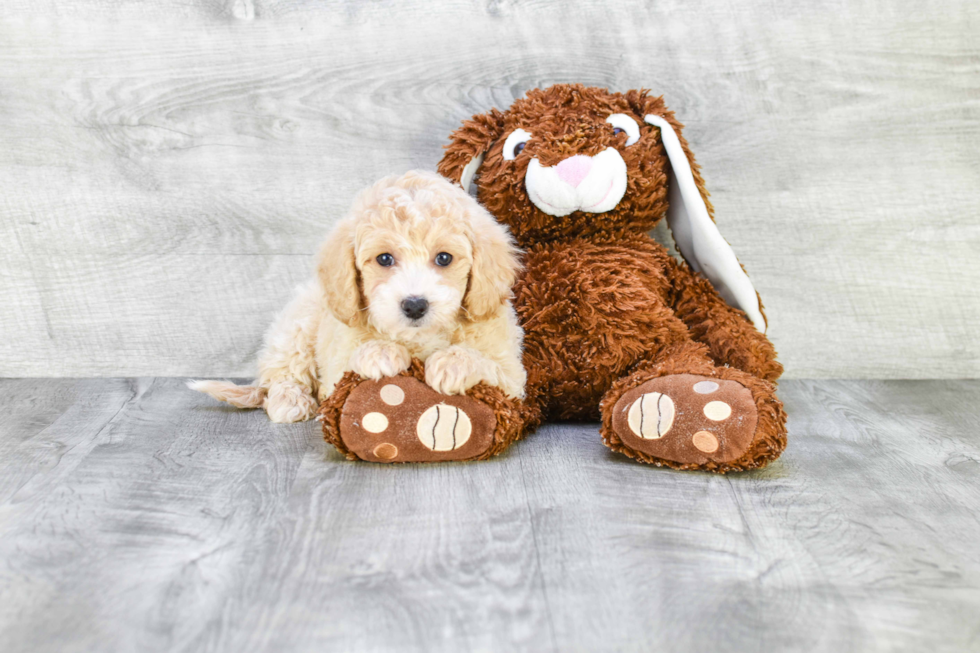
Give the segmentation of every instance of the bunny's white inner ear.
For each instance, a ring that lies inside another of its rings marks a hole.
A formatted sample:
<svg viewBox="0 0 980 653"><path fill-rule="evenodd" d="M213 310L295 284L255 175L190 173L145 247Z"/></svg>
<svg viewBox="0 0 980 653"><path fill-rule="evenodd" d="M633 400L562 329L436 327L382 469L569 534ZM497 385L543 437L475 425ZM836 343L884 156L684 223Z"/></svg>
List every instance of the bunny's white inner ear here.
<svg viewBox="0 0 980 653"><path fill-rule="evenodd" d="M469 163L463 168L459 182L464 191L470 193L470 187L477 171L484 159L486 153L480 153L480 154L471 159Z"/></svg>
<svg viewBox="0 0 980 653"><path fill-rule="evenodd" d="M725 300L731 305L744 311L757 329L764 334L767 324L761 312L758 296L752 283L740 265L734 252L711 219L693 176L690 165L678 138L671 125L662 117L652 114L644 116L644 121L659 128L672 169L668 176L669 190L667 220L678 249L691 268L706 277Z"/></svg>

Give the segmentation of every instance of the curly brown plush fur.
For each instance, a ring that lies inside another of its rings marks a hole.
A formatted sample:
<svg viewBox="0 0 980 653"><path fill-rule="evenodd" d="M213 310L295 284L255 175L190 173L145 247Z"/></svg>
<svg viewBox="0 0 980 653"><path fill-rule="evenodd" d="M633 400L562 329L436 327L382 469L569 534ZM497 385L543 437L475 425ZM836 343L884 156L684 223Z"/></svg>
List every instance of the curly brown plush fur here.
<svg viewBox="0 0 980 653"><path fill-rule="evenodd" d="M476 156L486 154L476 182L479 199L497 219L508 226L525 252L525 270L515 289L515 303L525 334L524 362L528 373L527 400L530 419L524 429L541 419L603 419L602 438L613 449L648 463L721 472L756 468L779 456L785 447L785 416L772 384L783 372L771 343L741 311L728 305L708 281L671 257L664 248L646 235L668 210L668 158L658 129L643 122L644 115L659 115L673 127L690 162L694 178L711 216L712 210L698 168L681 133L682 126L659 98L637 89L623 94L577 85L559 85L531 91L504 112L494 110L467 120L454 134L438 169L442 175L459 182L465 166ZM759 414L752 444L735 460L694 465L653 457L627 446L611 427L611 409L623 393L655 377L683 373L737 381L751 392ZM594 156L609 147L617 148L627 168L626 193L614 208L600 214L575 211L563 217L548 215L531 201L524 183L528 166L535 157L542 166L552 166L576 154ZM627 147L625 134L616 134L605 118L614 113L628 114L640 125L640 141ZM515 159L506 160L503 151L506 136L520 127L534 135Z"/></svg>

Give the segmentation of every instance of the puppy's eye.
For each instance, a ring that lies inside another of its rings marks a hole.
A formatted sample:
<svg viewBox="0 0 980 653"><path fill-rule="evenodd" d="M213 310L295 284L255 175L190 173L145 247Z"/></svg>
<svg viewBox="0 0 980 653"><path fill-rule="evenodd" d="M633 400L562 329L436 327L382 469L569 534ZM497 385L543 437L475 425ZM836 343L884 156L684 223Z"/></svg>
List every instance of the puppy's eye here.
<svg viewBox="0 0 980 653"><path fill-rule="evenodd" d="M509 135L504 144L503 153L504 160L514 160L519 153L525 148L526 144L531 138L531 134L521 129L517 129Z"/></svg>
<svg viewBox="0 0 980 653"><path fill-rule="evenodd" d="M619 113L610 115L606 120L613 128L613 134L618 135L624 132L627 134L626 146L632 145L638 141L640 137L639 126L635 120L628 115Z"/></svg>
<svg viewBox="0 0 980 653"><path fill-rule="evenodd" d="M384 253L377 256L376 259L377 263L383 267L389 267L393 265L395 261L393 256L388 253Z"/></svg>
<svg viewBox="0 0 980 653"><path fill-rule="evenodd" d="M452 262L453 258L451 254L444 252L440 252L435 258L435 262L437 266L444 267L448 266Z"/></svg>

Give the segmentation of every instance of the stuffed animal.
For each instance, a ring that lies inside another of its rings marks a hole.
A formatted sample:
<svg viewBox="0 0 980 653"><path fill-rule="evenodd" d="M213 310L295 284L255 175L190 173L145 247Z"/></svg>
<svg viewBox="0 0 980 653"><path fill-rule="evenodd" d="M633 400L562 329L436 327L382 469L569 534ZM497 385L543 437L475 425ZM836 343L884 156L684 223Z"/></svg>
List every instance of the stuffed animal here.
<svg viewBox="0 0 980 653"><path fill-rule="evenodd" d="M452 134L438 172L469 190L474 185L479 201L511 232L525 253L524 268L514 289L514 302L524 334L525 400L511 400L482 386L450 400L427 389L418 365L393 381L418 400L399 416L400 431L379 437L423 442L422 452L404 460L477 459L497 453L546 419L601 420L601 439L613 450L652 465L723 472L757 468L778 457L786 445L785 415L773 384L783 371L765 334L766 320L759 295L713 220L713 208L679 123L661 98L639 89L619 94L580 85L562 84L530 91L505 111L491 110L468 120ZM367 411L393 412L380 398L384 382L365 382L349 374L321 409L326 438L353 457L344 441L364 438L358 424ZM463 454L435 450L439 425L424 417L433 405L450 405L461 414L480 416L467 422L468 433L480 446ZM647 234L665 216L684 262L680 262Z"/></svg>

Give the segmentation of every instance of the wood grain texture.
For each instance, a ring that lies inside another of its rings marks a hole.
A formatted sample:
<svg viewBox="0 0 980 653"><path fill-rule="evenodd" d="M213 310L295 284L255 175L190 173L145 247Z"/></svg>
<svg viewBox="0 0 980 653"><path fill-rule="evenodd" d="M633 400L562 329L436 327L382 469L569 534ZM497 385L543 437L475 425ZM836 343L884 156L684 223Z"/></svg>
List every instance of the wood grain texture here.
<svg viewBox="0 0 980 653"><path fill-rule="evenodd" d="M390 466L348 462L322 442L316 423L275 426L260 412L234 411L186 389L178 379L107 379L103 380L0 380L0 591L0 640L4 653L93 651L652 651L965 651L980 648L980 524L975 507L980 503L980 381L786 381L781 389L790 417L790 445L783 457L765 470L729 476L676 472L637 464L603 447L595 424L553 424L489 462Z"/></svg>
<svg viewBox="0 0 980 653"><path fill-rule="evenodd" d="M977 377L980 373L980 149L980 4L955 0L927 12L910 0L803 5L778 9L765 2L527 2L308 2L300 0L205 0L194 2L79 0L6 1L0 31L0 375L250 375L262 333L295 284L309 275L316 244L361 187L384 175L414 167L433 168L450 131L472 113L507 105L532 87L573 80L619 90L652 86L682 118L713 195L720 225L761 291L770 315L770 332L791 377Z"/></svg>

